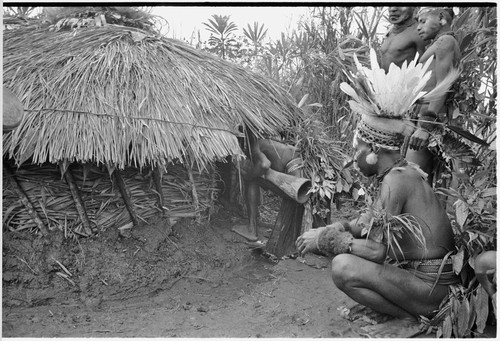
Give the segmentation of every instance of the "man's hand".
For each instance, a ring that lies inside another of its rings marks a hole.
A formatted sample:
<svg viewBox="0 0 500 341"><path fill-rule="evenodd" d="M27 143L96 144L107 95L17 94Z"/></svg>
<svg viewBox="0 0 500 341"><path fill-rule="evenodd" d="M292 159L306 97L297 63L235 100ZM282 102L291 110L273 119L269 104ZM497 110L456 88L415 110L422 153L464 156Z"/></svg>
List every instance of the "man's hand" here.
<svg viewBox="0 0 500 341"><path fill-rule="evenodd" d="M297 238L296 242L296 246L299 253L302 258L306 253L311 252L315 253L319 251L317 247L318 243L318 238L320 234L326 227L322 227L313 229L307 231Z"/></svg>
<svg viewBox="0 0 500 341"><path fill-rule="evenodd" d="M410 139L409 144L410 149L419 150L425 148L428 144L429 137L429 133L425 130L420 128L417 128L417 129L413 134Z"/></svg>

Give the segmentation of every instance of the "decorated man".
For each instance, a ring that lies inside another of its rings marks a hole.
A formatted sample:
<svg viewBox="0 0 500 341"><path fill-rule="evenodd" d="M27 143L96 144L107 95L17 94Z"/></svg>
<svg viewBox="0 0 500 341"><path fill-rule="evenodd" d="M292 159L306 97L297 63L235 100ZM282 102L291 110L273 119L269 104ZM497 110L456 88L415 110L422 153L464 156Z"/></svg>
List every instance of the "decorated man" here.
<svg viewBox="0 0 500 341"><path fill-rule="evenodd" d="M414 59L416 54L422 55L425 49L426 42L417 34L417 22L414 17L414 7L388 7L388 18L392 26L386 35L380 49L381 53L381 67L387 72L391 63L393 63L400 68L404 61L409 62Z"/></svg>
<svg viewBox="0 0 500 341"><path fill-rule="evenodd" d="M355 161L362 174L368 177L375 176L377 187L374 203L364 214L350 221L337 222L324 227L307 231L297 239L296 246L302 255L309 252L333 255L332 266L333 282L352 299L376 311L401 318L413 318L420 315L427 316L432 315L448 292L448 285L457 283L458 279L453 270L450 255L454 249L453 234L449 219L439 200L426 180L426 174L418 167L401 157L400 148L405 138L411 135L415 128L411 120L407 120L406 113L416 100L439 96L438 90L445 93L452 80L430 92L421 91L430 77L428 69L432 60L423 65L414 60L406 67L392 67L387 74L378 65L375 52L371 50L371 69L362 67L355 57L357 71L350 76L352 87L344 82L340 88L352 98L349 102L352 111L361 116L355 133L354 144L356 151Z"/></svg>

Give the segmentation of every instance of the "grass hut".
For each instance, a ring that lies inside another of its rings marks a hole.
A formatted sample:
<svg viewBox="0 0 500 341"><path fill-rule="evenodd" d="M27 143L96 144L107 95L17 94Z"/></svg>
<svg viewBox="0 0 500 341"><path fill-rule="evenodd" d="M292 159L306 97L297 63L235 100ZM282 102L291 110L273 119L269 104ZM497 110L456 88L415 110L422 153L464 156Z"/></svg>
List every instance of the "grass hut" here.
<svg viewBox="0 0 500 341"><path fill-rule="evenodd" d="M25 107L25 118L19 127L3 136L4 167L3 216L4 226L11 230L25 229L45 233L52 229L88 236L104 228L130 226L161 212L172 218L198 215L211 206L216 194L214 162L243 154L238 141L240 127L247 128L257 136L274 134L298 114L298 110L282 89L255 73L179 42L137 28L106 24L72 30L52 31L48 29L24 28L4 31L3 68L4 85L17 95Z"/></svg>

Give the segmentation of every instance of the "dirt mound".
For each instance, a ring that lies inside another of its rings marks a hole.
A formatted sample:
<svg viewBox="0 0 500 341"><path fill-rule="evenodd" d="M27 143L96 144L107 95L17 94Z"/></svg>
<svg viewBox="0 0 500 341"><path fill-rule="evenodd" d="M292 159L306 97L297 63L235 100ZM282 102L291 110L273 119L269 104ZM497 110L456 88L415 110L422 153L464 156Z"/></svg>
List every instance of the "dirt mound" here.
<svg viewBox="0 0 500 341"><path fill-rule="evenodd" d="M224 223L219 223L219 230L212 228L212 224L198 225L189 220L180 220L172 229L167 219L156 218L147 225L142 225L122 233L115 229L109 229L92 239L69 240L65 238L63 232L53 230L46 240L27 233L13 232L3 233L3 307L20 306L26 307L70 301L79 302L92 307L98 307L102 301L123 300L150 294L161 290L166 290L181 277L191 274L202 276L216 276L218 272L248 261L250 256L244 245L233 242L231 233L223 228ZM223 215L214 219L230 221L229 217Z"/></svg>

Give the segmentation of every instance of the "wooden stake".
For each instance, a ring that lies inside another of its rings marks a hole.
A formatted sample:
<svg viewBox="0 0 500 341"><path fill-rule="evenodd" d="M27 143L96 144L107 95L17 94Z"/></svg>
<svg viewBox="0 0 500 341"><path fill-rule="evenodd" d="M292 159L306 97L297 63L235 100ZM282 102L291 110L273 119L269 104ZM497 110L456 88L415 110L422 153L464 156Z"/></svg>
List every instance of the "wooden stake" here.
<svg viewBox="0 0 500 341"><path fill-rule="evenodd" d="M155 188L158 193L158 205L162 212L164 211L164 199L162 186L161 182L161 178L162 172L157 165L153 168L153 179L155 186Z"/></svg>
<svg viewBox="0 0 500 341"><path fill-rule="evenodd" d="M59 163L61 171L62 172L69 187L75 204L75 206L83 226L85 232L87 236L91 236L94 232L98 232L92 230L91 224L87 214L87 212L79 191L78 187L71 173L70 166L64 171L61 167L61 163Z"/></svg>
<svg viewBox="0 0 500 341"><path fill-rule="evenodd" d="M8 179L10 179L14 186L14 190L27 210L29 214L39 229L42 235L44 236L48 235L49 231L48 230L39 216L34 207L29 200L29 199L22 188L14 175L5 163L3 168L4 172Z"/></svg>
<svg viewBox="0 0 500 341"><path fill-rule="evenodd" d="M115 169L112 173L115 181L118 187L125 205L132 221L133 225L136 226L138 225L138 220L137 216L133 207L133 204L131 200L125 187L125 184L119 169Z"/></svg>
<svg viewBox="0 0 500 341"><path fill-rule="evenodd" d="M201 218L199 210L199 200L195 185L194 179L191 167L186 167L188 174L189 180L191 184L192 190L193 204L195 208L196 214L196 221L200 223Z"/></svg>

